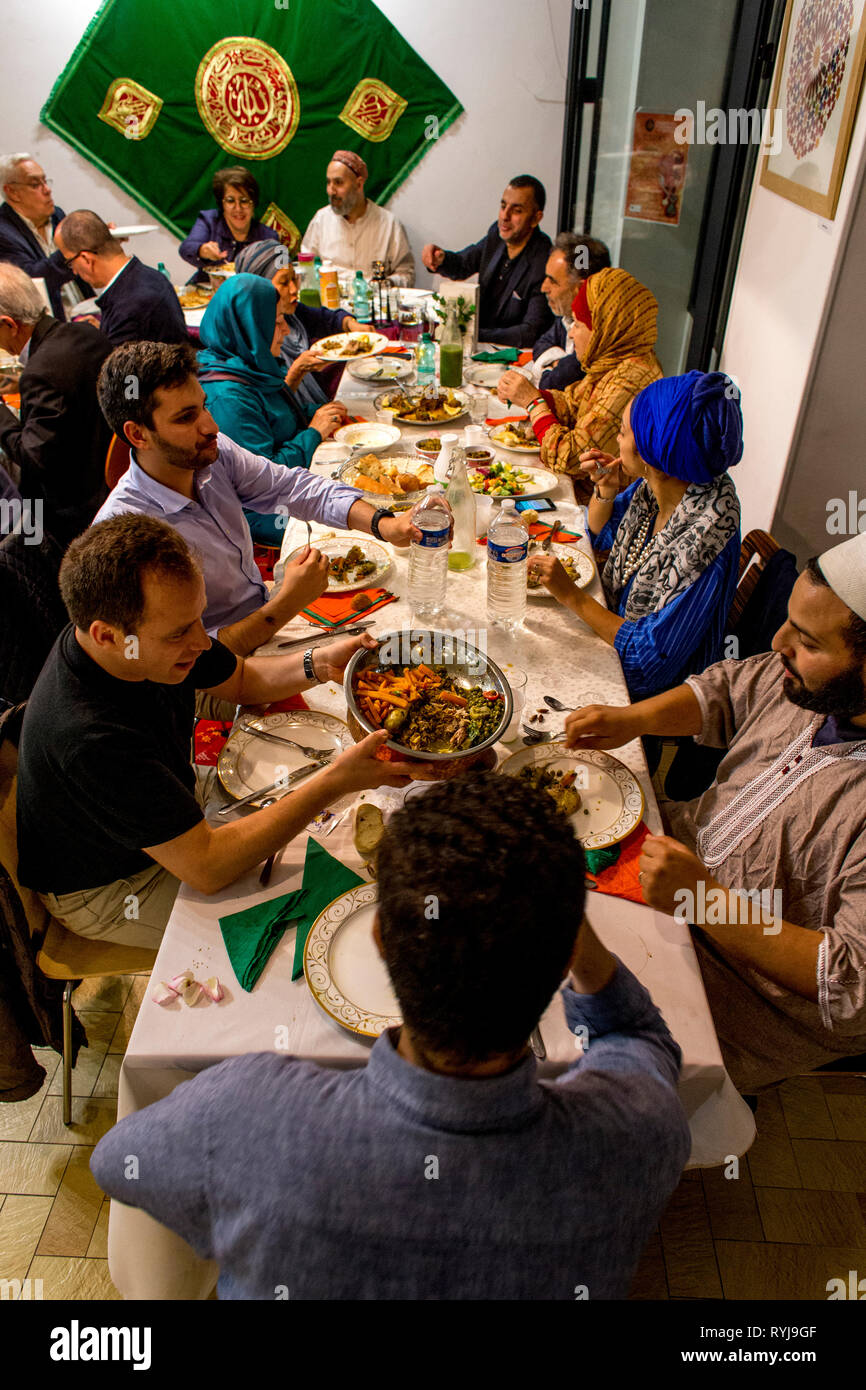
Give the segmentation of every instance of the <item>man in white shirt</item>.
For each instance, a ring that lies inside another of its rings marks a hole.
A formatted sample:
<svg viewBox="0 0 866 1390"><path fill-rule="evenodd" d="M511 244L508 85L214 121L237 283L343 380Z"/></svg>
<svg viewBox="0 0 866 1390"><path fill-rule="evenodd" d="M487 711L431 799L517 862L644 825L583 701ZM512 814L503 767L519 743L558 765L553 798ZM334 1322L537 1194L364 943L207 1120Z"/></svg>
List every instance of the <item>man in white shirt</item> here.
<svg viewBox="0 0 866 1390"><path fill-rule="evenodd" d="M384 261L392 285L405 287L414 285L415 273L414 262L405 229L392 213L367 199L363 190L369 167L354 151L336 150L327 168L327 186L328 205L315 212L303 237L302 251L329 261L342 270L362 271L366 277L371 274L374 260Z"/></svg>

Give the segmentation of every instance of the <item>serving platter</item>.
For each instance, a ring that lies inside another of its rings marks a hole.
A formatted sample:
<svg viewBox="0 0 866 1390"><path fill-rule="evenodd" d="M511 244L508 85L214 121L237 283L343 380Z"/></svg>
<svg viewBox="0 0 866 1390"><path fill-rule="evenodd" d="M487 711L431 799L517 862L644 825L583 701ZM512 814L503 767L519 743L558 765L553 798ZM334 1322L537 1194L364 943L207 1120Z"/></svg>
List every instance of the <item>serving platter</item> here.
<svg viewBox="0 0 866 1390"><path fill-rule="evenodd" d="M323 909L311 927L304 949L304 974L313 998L326 1015L348 1030L361 1036L376 1038L387 1028L401 1025L402 1017L384 962L379 955L372 933L377 894L376 884L361 884L347 891Z"/></svg>
<svg viewBox="0 0 866 1390"><path fill-rule="evenodd" d="M289 774L310 763L310 759L297 748L265 739L253 731L237 727L230 734L220 754L217 764L217 773L220 783L228 794L238 800L258 789L270 786L284 773ZM293 739L307 747L334 751L335 755L354 744L347 725L343 720L316 710L291 710L268 715L252 716L256 723L283 738ZM259 806L259 800L250 805ZM305 785L302 778L298 786Z"/></svg>
<svg viewBox="0 0 866 1390"><path fill-rule="evenodd" d="M557 475L545 469L529 465L519 465L519 471L528 475L527 479L521 481L524 489L521 493L507 494L504 498L492 493L477 492L475 488L472 489L476 496L492 497L494 501L499 500L509 500L509 496L521 500L525 500L544 496L556 490L560 481ZM468 468L470 474L481 471L477 468Z"/></svg>
<svg viewBox="0 0 866 1390"><path fill-rule="evenodd" d="M524 768L541 766L563 772L577 770L581 773L576 784L582 803L569 819L584 849L601 849L619 843L639 825L644 812L644 794L637 777L626 765L606 751L594 749L569 749L563 740L524 747L500 764L499 772L517 777Z"/></svg>
<svg viewBox="0 0 866 1390"><path fill-rule="evenodd" d="M595 567L591 558L573 544L552 543L549 553L561 561L568 559L573 562L577 575L575 582L578 588L583 588L592 582L595 572ZM533 587L527 584L527 597L532 598L553 598L552 594L543 584ZM539 554L540 550L530 551L530 558Z"/></svg>
<svg viewBox="0 0 866 1390"><path fill-rule="evenodd" d="M323 360L334 362L350 362L379 353L389 341L386 335L373 332L356 331L349 333L331 334L317 344L319 357ZM350 343L355 343L362 338L369 341L369 347L360 352L347 352L346 349ZM329 347L324 344L334 345Z"/></svg>
<svg viewBox="0 0 866 1390"><path fill-rule="evenodd" d="M466 393L457 388L440 388L437 394L452 394L460 405L460 409L433 420L416 420L400 414L385 402L396 393L390 390L382 393L373 400L376 411L392 411L393 421L414 426L427 428L432 425L440 427L447 426L467 413L469 408L469 398ZM415 388L405 393L413 403L420 400L422 388Z"/></svg>
<svg viewBox="0 0 866 1390"><path fill-rule="evenodd" d="M340 539L327 540L320 543L313 542L314 547L330 560L346 555L352 547L356 547L362 551L366 560L374 562L376 566L375 570L366 576L352 580L340 581L331 578L326 592L328 596L344 593L379 585L386 574L391 570L392 560L386 548L372 539L357 539L353 537ZM295 548L287 558L286 563L290 564L307 549L305 544Z"/></svg>

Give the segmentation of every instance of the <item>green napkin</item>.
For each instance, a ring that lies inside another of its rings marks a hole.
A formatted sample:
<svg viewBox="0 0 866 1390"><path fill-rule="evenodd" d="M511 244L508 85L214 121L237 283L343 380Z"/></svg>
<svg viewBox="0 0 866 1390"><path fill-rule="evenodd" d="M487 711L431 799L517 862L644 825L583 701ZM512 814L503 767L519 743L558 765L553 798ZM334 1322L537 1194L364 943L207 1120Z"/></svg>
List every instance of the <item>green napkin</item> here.
<svg viewBox="0 0 866 1390"><path fill-rule="evenodd" d="M302 975L305 943L312 925L322 909L346 891L367 881L332 856L315 838L310 837L307 844L301 893L305 898L297 914L297 929L292 979L297 979Z"/></svg>
<svg viewBox="0 0 866 1390"><path fill-rule="evenodd" d="M505 348L495 351L484 351L472 355L472 361L484 363L513 363L517 361L519 355L517 349L513 348Z"/></svg>
<svg viewBox="0 0 866 1390"><path fill-rule="evenodd" d="M295 892L280 896L220 919L219 923L229 959L237 979L243 989L248 992L252 991L275 947L285 931L301 914L301 905L307 890L303 887Z"/></svg>
<svg viewBox="0 0 866 1390"><path fill-rule="evenodd" d="M620 846L618 844L607 848L585 851L585 859L587 870L594 876L602 872L617 862L620 856Z"/></svg>

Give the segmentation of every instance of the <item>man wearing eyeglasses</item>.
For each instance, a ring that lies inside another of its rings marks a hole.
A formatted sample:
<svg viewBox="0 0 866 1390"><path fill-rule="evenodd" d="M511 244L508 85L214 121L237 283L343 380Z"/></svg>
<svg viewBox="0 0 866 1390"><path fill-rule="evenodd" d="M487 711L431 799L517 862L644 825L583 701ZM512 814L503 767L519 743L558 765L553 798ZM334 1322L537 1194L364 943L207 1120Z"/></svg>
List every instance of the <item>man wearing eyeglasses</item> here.
<svg viewBox="0 0 866 1390"><path fill-rule="evenodd" d="M18 266L32 278L44 280L54 316L62 321L66 316L66 310L91 293L88 286L67 266L54 241L55 228L64 216L63 210L55 205L51 190L51 180L46 179L43 169L28 153L0 157L0 188L4 200L0 206L0 260Z"/></svg>

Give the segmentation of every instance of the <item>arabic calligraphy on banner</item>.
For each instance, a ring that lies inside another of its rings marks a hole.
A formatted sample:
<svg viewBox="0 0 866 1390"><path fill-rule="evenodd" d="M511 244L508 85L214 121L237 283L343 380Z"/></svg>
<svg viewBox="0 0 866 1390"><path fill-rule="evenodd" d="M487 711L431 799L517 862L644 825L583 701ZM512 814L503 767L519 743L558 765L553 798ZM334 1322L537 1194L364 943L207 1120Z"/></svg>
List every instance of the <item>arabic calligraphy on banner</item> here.
<svg viewBox="0 0 866 1390"><path fill-rule="evenodd" d="M297 86L285 59L266 43L252 38L232 37L213 45L200 61L195 81L195 98L202 122L217 143L229 153L250 159L271 159L286 147L296 132L300 117L300 105Z"/></svg>

